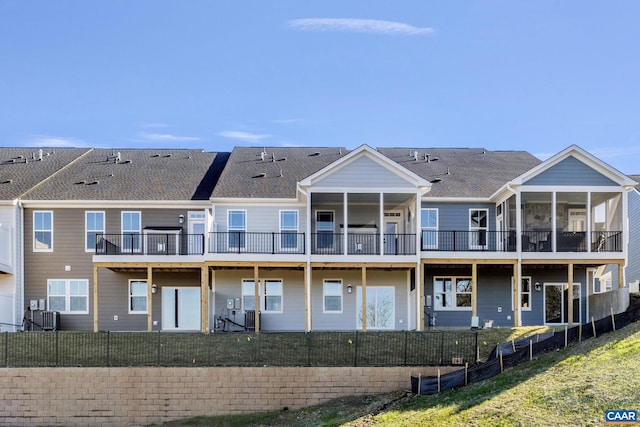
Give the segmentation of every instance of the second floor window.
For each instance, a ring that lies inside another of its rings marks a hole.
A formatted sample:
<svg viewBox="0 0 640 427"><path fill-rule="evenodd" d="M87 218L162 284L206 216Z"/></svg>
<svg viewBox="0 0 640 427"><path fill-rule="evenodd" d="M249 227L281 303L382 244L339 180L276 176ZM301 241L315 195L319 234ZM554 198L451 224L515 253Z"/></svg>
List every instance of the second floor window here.
<svg viewBox="0 0 640 427"><path fill-rule="evenodd" d="M231 248L244 249L246 246L245 234L246 230L246 210L229 210L228 213L229 246Z"/></svg>
<svg viewBox="0 0 640 427"><path fill-rule="evenodd" d="M121 218L122 240L122 252L141 252L141 213L136 211L124 211Z"/></svg>
<svg viewBox="0 0 640 427"><path fill-rule="evenodd" d="M34 251L53 251L53 211L34 211L33 220L34 238L33 247Z"/></svg>
<svg viewBox="0 0 640 427"><path fill-rule="evenodd" d="M85 214L85 251L93 251L96 249L97 237L98 234L104 234L105 230L105 212L87 211Z"/></svg>
<svg viewBox="0 0 640 427"><path fill-rule="evenodd" d="M422 249L437 249L438 245L438 209L434 208L426 208L421 210L422 245Z"/></svg>
<svg viewBox="0 0 640 427"><path fill-rule="evenodd" d="M298 245L297 237L298 227L298 210L284 210L280 212L280 230L281 234L280 243L281 249L296 249Z"/></svg>

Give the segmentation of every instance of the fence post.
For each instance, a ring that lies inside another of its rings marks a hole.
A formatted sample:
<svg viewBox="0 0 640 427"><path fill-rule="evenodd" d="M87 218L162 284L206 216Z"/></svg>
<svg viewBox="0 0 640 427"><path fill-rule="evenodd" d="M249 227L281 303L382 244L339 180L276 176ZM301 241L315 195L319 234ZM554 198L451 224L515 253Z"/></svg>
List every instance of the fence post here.
<svg viewBox="0 0 640 427"><path fill-rule="evenodd" d="M441 352L440 356L439 365L442 365L444 360L444 331L441 331Z"/></svg>
<svg viewBox="0 0 640 427"><path fill-rule="evenodd" d="M305 334L306 339L307 355L307 366L309 367L311 366L311 362L312 342L312 334L310 331Z"/></svg>
<svg viewBox="0 0 640 427"><path fill-rule="evenodd" d="M596 338L596 330L594 317L592 315L591 320L593 332L593 338Z"/></svg>
<svg viewBox="0 0 640 427"><path fill-rule="evenodd" d="M5 331L5 351L4 364L7 368L8 366L8 331Z"/></svg>
<svg viewBox="0 0 640 427"><path fill-rule="evenodd" d="M358 330L356 330L355 333L355 342L354 361L354 367L357 367L358 349Z"/></svg>
<svg viewBox="0 0 640 427"><path fill-rule="evenodd" d="M110 332L111 331L107 330L107 334L106 353L106 366L109 367L110 367Z"/></svg>
<svg viewBox="0 0 640 427"><path fill-rule="evenodd" d="M611 305L611 315L612 325L613 331L616 331L615 317L614 315L613 308Z"/></svg>
<svg viewBox="0 0 640 427"><path fill-rule="evenodd" d="M210 332L209 335L208 345L207 358L207 366L210 367L211 367L211 359L212 345L214 334Z"/></svg>
<svg viewBox="0 0 640 427"><path fill-rule="evenodd" d="M407 348L408 342L407 344L408 338L408 332L409 331L405 330L404 349L404 365L407 366Z"/></svg>
<svg viewBox="0 0 640 427"><path fill-rule="evenodd" d="M475 339L476 357L476 363L480 362L479 361L479 353L478 336L478 332L476 329L475 334Z"/></svg>
<svg viewBox="0 0 640 427"><path fill-rule="evenodd" d="M55 332L55 356L56 354L55 361L55 366L59 366L59 332L57 329Z"/></svg>
<svg viewBox="0 0 640 427"><path fill-rule="evenodd" d="M160 361L161 355L160 357L161 347L160 330L158 331L157 350L157 366L160 366Z"/></svg>

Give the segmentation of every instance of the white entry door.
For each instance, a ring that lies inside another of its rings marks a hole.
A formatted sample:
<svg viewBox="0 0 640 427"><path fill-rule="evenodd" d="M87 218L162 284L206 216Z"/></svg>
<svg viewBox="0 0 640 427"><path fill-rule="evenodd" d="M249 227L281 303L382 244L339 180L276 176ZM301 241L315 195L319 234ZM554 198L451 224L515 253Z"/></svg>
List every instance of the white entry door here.
<svg viewBox="0 0 640 427"><path fill-rule="evenodd" d="M200 330L200 288L196 287L162 287L162 324L163 330Z"/></svg>

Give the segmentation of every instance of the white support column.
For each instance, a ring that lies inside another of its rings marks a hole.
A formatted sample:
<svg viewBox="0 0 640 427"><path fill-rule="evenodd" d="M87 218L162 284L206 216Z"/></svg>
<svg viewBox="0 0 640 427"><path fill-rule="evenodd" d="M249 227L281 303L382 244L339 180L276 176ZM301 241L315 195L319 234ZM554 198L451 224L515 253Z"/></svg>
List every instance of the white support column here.
<svg viewBox="0 0 640 427"><path fill-rule="evenodd" d="M516 194L516 252L519 254L522 250L522 235L523 231L522 216L522 207L521 192L517 190Z"/></svg>
<svg viewBox="0 0 640 427"><path fill-rule="evenodd" d="M384 256L385 251L384 244L384 240L385 236L384 235L385 231L384 220L384 194L379 192L379 211L380 225L380 229L379 240L380 250L379 254Z"/></svg>
<svg viewBox="0 0 640 427"><path fill-rule="evenodd" d="M552 194L552 215L551 213L552 219L551 235L552 243L552 251L555 253L557 250L557 237L556 229L557 207L556 208L557 198L555 190Z"/></svg>
<svg viewBox="0 0 640 427"><path fill-rule="evenodd" d="M587 252L592 252L592 243L591 245L592 237L592 233L591 210L591 191L587 192L586 211L586 238Z"/></svg>
<svg viewBox="0 0 640 427"><path fill-rule="evenodd" d="M346 255L348 254L348 193L344 192L343 195L343 226L344 224L343 231L343 254Z"/></svg>

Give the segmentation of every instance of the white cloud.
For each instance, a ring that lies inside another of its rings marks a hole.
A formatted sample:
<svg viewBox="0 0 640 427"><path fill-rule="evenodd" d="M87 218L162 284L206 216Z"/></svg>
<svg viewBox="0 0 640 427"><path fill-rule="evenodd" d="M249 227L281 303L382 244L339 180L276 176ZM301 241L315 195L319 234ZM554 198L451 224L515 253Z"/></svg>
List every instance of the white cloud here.
<svg viewBox="0 0 640 427"><path fill-rule="evenodd" d="M266 134L256 134L247 132L239 131L223 131L218 133L218 135L227 138L241 140L247 142L258 142L262 140L271 136Z"/></svg>
<svg viewBox="0 0 640 427"><path fill-rule="evenodd" d="M307 19L297 19L288 21L288 25L293 28L304 31L334 31L364 33L389 34L416 35L427 35L435 32L434 28L424 27L416 27L406 24L398 22L381 20L361 19L329 18L311 18Z"/></svg>
<svg viewBox="0 0 640 427"><path fill-rule="evenodd" d="M274 124L275 123L280 124L284 124L299 123L304 122L304 119L296 118L289 118L287 119L276 119L272 120Z"/></svg>
<svg viewBox="0 0 640 427"><path fill-rule="evenodd" d="M28 145L39 147L85 147L89 145L86 142L80 139L71 137L39 136L36 136L28 141Z"/></svg>
<svg viewBox="0 0 640 427"><path fill-rule="evenodd" d="M144 133L140 133L141 137L147 140L159 142L182 142L197 141L201 139L199 137L183 136L174 135L165 133Z"/></svg>

